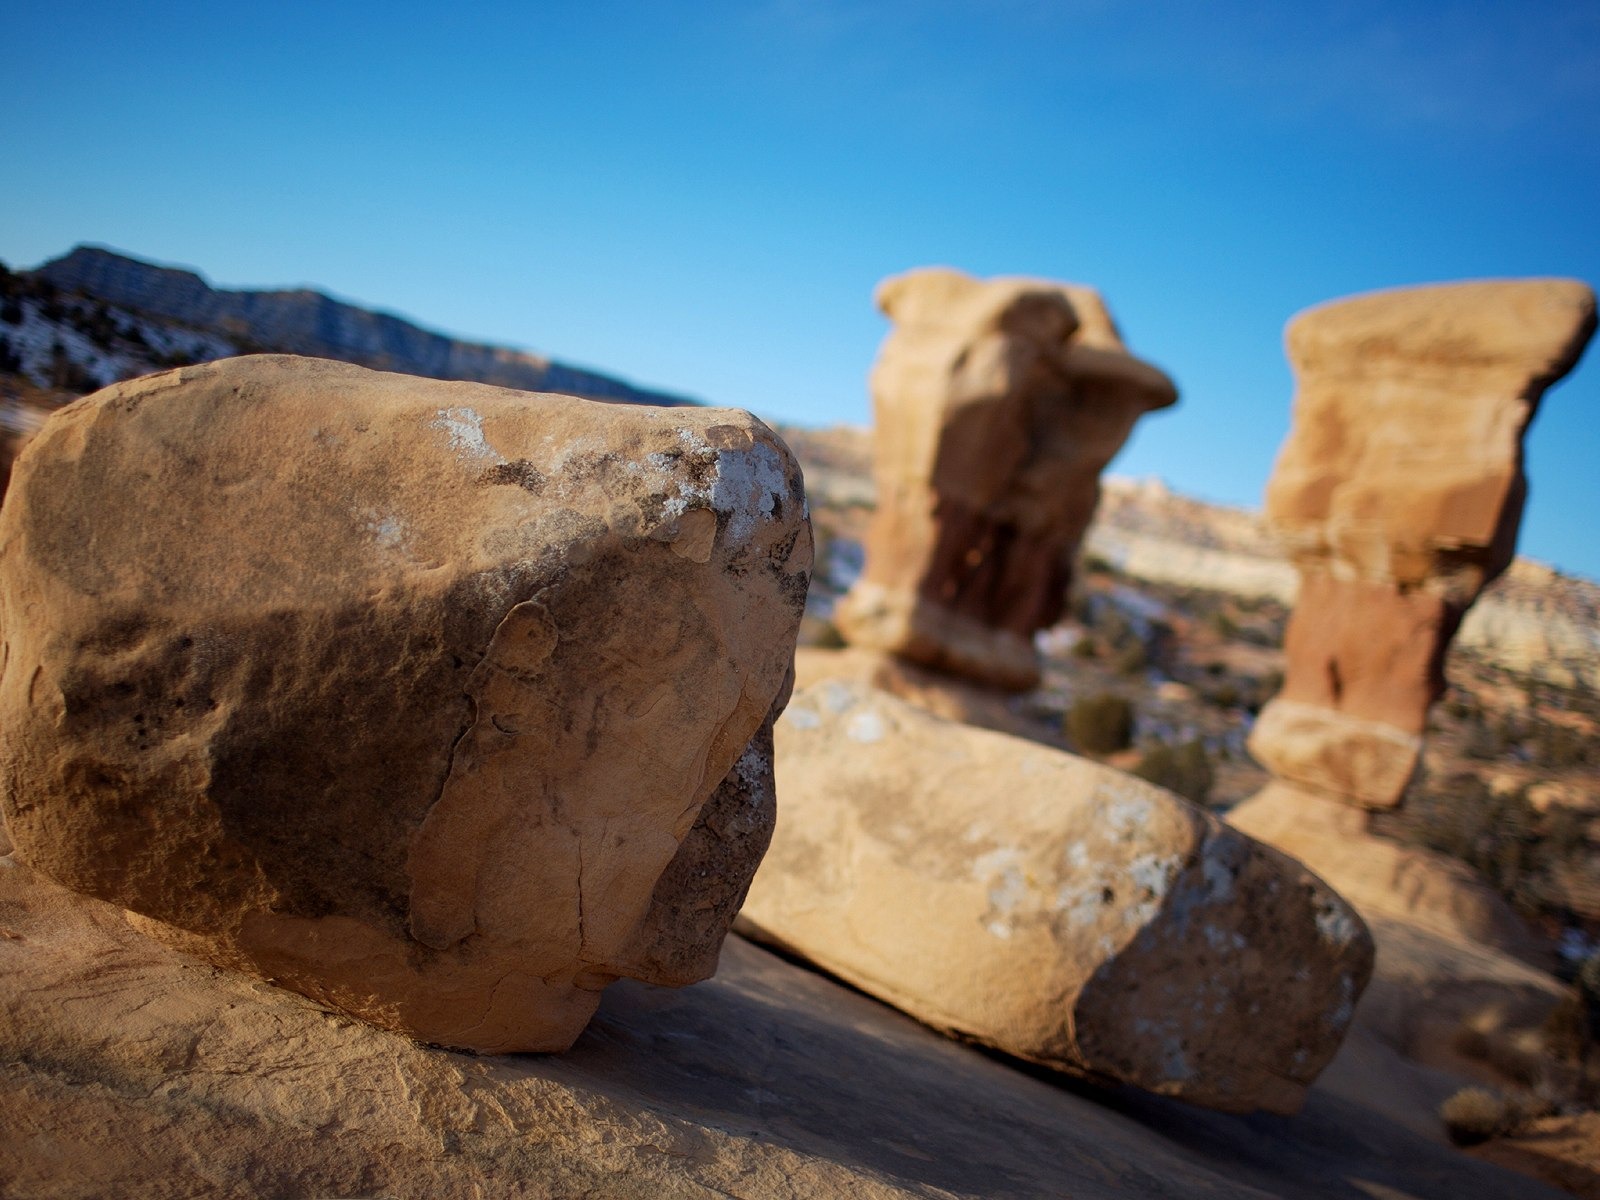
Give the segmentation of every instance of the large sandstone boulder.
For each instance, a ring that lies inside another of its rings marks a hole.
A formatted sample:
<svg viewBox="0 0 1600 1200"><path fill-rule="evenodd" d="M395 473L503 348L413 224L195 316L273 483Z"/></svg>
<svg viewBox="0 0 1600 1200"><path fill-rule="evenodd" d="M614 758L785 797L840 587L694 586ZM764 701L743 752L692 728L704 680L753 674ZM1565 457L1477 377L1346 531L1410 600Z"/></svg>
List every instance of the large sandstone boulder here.
<svg viewBox="0 0 1600 1200"><path fill-rule="evenodd" d="M894 323L872 374L877 506L867 540L867 569L836 611L837 626L848 640L1013 691L1029 688L1039 679L1032 635L1060 618L1074 554L1096 507L1100 472L1122 446L1140 415L1175 403L1176 391L1164 373L1128 354L1102 301L1088 288L1015 277L981 281L950 269L922 269L889 279L878 289L877 304Z"/></svg>
<svg viewBox="0 0 1600 1200"><path fill-rule="evenodd" d="M812 553L798 470L782 442L745 412L627 407L378 373L319 360L258 356L173 372L109 388L58 413L20 460L0 520L0 801L20 858L72 888L143 914L146 928L216 962L249 970L378 1023L439 1043L484 1050L562 1050L583 1029L607 983L622 975L675 985L706 978L773 826L770 721L783 702Z"/></svg>
<svg viewBox="0 0 1600 1200"><path fill-rule="evenodd" d="M834 680L799 690L778 727L776 749L785 816L740 917L739 930L793 952L936 1027L1048 1066L1119 1080L1226 1111L1293 1111L1341 1041L1372 966L1372 945L1360 919L1335 893L1297 863L1256 843L1170 793L1110 768L1008 736L945 721L860 684Z"/></svg>
<svg viewBox="0 0 1600 1200"><path fill-rule="evenodd" d="M1545 389L1572 369L1595 327L1595 293L1577 281L1538 279L1452 284L1382 292L1326 304L1296 316L1287 329L1287 348L1298 379L1293 426L1266 492L1266 515L1302 574L1301 589L1286 637L1287 673L1281 697L1265 708L1251 741L1251 750L1274 775L1373 808L1396 805L1417 762L1428 707L1442 691L1444 654L1466 611L1483 587L1511 563L1526 491L1521 440Z"/></svg>

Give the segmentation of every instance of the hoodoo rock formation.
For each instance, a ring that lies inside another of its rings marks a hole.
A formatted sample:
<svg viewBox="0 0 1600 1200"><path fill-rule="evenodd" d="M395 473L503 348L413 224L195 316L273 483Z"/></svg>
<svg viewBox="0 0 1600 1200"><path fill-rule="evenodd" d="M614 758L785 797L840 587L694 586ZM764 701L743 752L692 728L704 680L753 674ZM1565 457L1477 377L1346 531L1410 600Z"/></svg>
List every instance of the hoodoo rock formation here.
<svg viewBox="0 0 1600 1200"><path fill-rule="evenodd" d="M67 886L141 914L140 926L214 962L251 971L374 1022L439 1044L493 1051L564 1049L582 1031L607 983L621 976L674 985L706 978L773 828L771 722L785 700L812 552L798 469L783 443L753 416L730 410L636 408L390 375L320 360L253 356L112 386L59 412L19 460L0 520L0 799L18 857Z"/></svg>
<svg viewBox="0 0 1600 1200"><path fill-rule="evenodd" d="M1372 945L1362 920L1339 896L1298 863L1250 839L1170 793L1113 769L1019 739L946 721L862 684L830 680L797 691L775 735L784 817L738 922L740 931L787 949L937 1028L1052 1067L1109 1078L1227 1111L1292 1111L1341 1042L1373 965Z"/></svg>
<svg viewBox="0 0 1600 1200"><path fill-rule="evenodd" d="M1072 560L1098 500L1100 474L1143 414L1175 403L1177 391L1164 373L1128 354L1100 297L1092 289L1014 277L982 281L950 269L922 269L889 279L877 291L878 306L895 322L872 373L878 503L868 538L865 573L838 608L837 625L847 640L1006 689L1025 690L1039 679L1032 634L1060 618Z"/></svg>
<svg viewBox="0 0 1600 1200"><path fill-rule="evenodd" d="M1265 708L1251 738L1251 752L1276 776L1365 807L1397 805L1417 762L1429 705L1442 693L1444 654L1464 614L1484 586L1511 563L1526 491L1521 440L1545 390L1573 367L1595 328L1595 293L1575 280L1540 279L1449 284L1376 293L1321 305L1297 316L1287 328L1287 349L1298 379L1293 426L1267 490L1265 513L1301 573L1301 589L1286 636L1287 671L1282 693Z"/></svg>

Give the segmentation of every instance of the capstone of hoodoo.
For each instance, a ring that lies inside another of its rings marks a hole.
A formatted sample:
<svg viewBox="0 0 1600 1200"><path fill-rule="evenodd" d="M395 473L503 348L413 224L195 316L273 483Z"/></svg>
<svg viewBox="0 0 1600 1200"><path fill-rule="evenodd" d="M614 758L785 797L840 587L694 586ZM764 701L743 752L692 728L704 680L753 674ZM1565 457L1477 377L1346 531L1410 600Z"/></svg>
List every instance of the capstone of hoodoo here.
<svg viewBox="0 0 1600 1200"><path fill-rule="evenodd" d="M1286 636L1287 671L1282 694L1265 708L1251 738L1252 753L1278 777L1373 809L1396 805L1418 761L1428 707L1442 693L1444 656L1462 617L1484 586L1510 564L1527 489L1521 442L1545 389L1572 369L1595 328L1595 293L1576 280L1536 279L1449 284L1381 292L1325 304L1298 315L1287 327L1287 350L1298 380L1292 428L1266 492L1266 515L1301 572L1302 586Z"/></svg>
<svg viewBox="0 0 1600 1200"><path fill-rule="evenodd" d="M6 650L0 684L0 801L19 856L68 886L142 914L141 926L216 962L254 972L373 1021L440 1044L491 1051L564 1049L583 1028L607 983L620 976L678 985L707 977L774 824L770 723L785 699L812 551L799 471L783 443L753 416L732 410L641 408L385 374L320 360L253 356L115 385L58 413L20 459L0 520L0 612Z"/></svg>
<svg viewBox="0 0 1600 1200"><path fill-rule="evenodd" d="M1098 502L1100 473L1126 440L1140 415L1175 403L1177 391L1164 373L1128 354L1099 295L1089 288L1018 278L978 280L955 270L915 270L882 283L876 302L894 324L872 373L877 507L867 539L866 571L836 611L837 625L847 640L1006 689L1025 690L1039 680L1032 635L1060 619L1076 550Z"/></svg>
<svg viewBox="0 0 1600 1200"><path fill-rule="evenodd" d="M1339 896L1297 862L1246 837L1171 793L1116 770L1020 739L943 720L864 684L830 680L799 690L777 726L776 749L784 816L736 927L787 950L937 1028L1051 1067L1113 1079L1223 1110L1293 1111L1341 1042L1372 968L1373 948L1363 921Z"/></svg>

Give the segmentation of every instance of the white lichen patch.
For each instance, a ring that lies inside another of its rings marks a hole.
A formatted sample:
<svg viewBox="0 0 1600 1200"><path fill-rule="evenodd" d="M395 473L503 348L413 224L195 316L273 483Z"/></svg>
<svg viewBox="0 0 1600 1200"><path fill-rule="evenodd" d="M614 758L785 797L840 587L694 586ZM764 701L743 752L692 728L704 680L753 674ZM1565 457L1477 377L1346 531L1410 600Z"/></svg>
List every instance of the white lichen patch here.
<svg viewBox="0 0 1600 1200"><path fill-rule="evenodd" d="M404 544L407 530L404 522L392 515L369 521L367 527L378 544L386 548L399 548Z"/></svg>
<svg viewBox="0 0 1600 1200"><path fill-rule="evenodd" d="M846 727L846 736L859 743L872 743L882 740L886 733L885 723L878 712L869 709L858 712L851 717Z"/></svg>
<svg viewBox="0 0 1600 1200"><path fill-rule="evenodd" d="M1128 864L1127 875L1137 888L1142 889L1151 900L1159 900L1165 896L1181 862L1177 856L1167 855L1145 854L1134 859Z"/></svg>
<svg viewBox="0 0 1600 1200"><path fill-rule="evenodd" d="M1160 1049L1159 1069L1165 1082L1184 1082L1191 1078L1193 1073L1183 1048L1183 1040L1175 1023L1170 1020L1154 1020L1147 1018L1139 1018L1133 1023L1136 1034L1157 1043Z"/></svg>
<svg viewBox="0 0 1600 1200"><path fill-rule="evenodd" d="M1236 950L1243 949L1246 945L1246 939L1239 932L1231 930L1225 930L1209 924L1202 928L1202 933L1209 946L1215 951Z"/></svg>
<svg viewBox="0 0 1600 1200"><path fill-rule="evenodd" d="M487 460L503 462L503 457L488 444L483 428L483 417L475 410L464 406L438 410L430 425L447 433L450 448L465 461Z"/></svg>
<svg viewBox="0 0 1600 1200"><path fill-rule="evenodd" d="M1355 1000L1355 988L1353 978L1347 974L1341 974L1339 978L1339 1000L1328 1016L1329 1023L1336 1029L1342 1029L1347 1026L1353 1015Z"/></svg>
<svg viewBox="0 0 1600 1200"><path fill-rule="evenodd" d="M1330 902L1318 907L1315 917L1315 923L1320 937L1334 947L1340 949L1347 947L1357 937L1357 927L1350 914L1341 907Z"/></svg>
<svg viewBox="0 0 1600 1200"><path fill-rule="evenodd" d="M740 780L750 792L750 803L756 803L770 786L773 765L768 755L759 744L759 739L752 739L736 762L734 770Z"/></svg>
<svg viewBox="0 0 1600 1200"><path fill-rule="evenodd" d="M973 878L980 880L988 880L1009 868L1013 868L1020 864L1023 856L1020 850L1007 847L1001 847L989 851L973 860L971 870Z"/></svg>
<svg viewBox="0 0 1600 1200"><path fill-rule="evenodd" d="M1003 912L1010 913L1016 910L1028 896L1028 889L1025 877L1019 867L1013 866L1007 868L1001 875L998 883L989 889L988 896L991 906Z"/></svg>
<svg viewBox="0 0 1600 1200"><path fill-rule="evenodd" d="M767 442L755 441L743 448L716 448L692 430L680 429L677 436L684 448L681 454L658 452L646 456L645 464L667 477L664 489L670 486L662 511L669 520L695 508L709 508L728 517L727 536L736 543L747 541L760 521L774 519L780 502L788 491L788 482L781 453ZM705 467L696 480L684 477L684 458Z"/></svg>
<svg viewBox="0 0 1600 1200"><path fill-rule="evenodd" d="M1234 874L1229 865L1218 853L1218 843L1214 840L1208 840L1203 853L1201 865L1208 900L1212 902L1220 902L1231 898L1234 888Z"/></svg>

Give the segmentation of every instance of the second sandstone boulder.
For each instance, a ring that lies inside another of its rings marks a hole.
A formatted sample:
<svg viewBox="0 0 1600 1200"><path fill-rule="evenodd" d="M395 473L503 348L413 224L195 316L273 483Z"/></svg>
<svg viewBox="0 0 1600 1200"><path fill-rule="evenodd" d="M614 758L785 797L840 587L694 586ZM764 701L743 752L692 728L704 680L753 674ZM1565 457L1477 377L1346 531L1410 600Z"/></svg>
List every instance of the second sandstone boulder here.
<svg viewBox="0 0 1600 1200"><path fill-rule="evenodd" d="M1223 1110L1292 1112L1340 1044L1371 971L1373 948L1364 924L1344 901L1306 869L1161 789L1119 771L1015 738L946 721L863 685L832 680L798 690L776 733L783 820L740 918L740 930L789 950L933 1026L1048 1066L1106 1077Z"/></svg>

